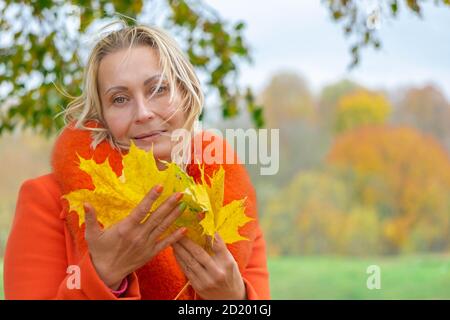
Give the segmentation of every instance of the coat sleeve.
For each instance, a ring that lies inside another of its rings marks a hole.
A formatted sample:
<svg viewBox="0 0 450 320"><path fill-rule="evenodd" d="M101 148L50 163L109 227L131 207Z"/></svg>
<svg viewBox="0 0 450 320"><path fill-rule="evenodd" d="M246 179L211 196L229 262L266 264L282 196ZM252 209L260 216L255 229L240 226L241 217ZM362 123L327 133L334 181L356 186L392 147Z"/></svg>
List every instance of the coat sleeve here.
<svg viewBox="0 0 450 320"><path fill-rule="evenodd" d="M26 181L20 188L14 220L6 248L4 266L4 287L6 299L136 299L140 299L138 280L134 273L129 275L129 282L127 291L121 297L117 298L98 276L93 265L88 250L76 265L69 266L66 249L66 238L64 228L64 221L59 218L61 208L59 202L59 195L55 188L50 188L43 177Z"/></svg>
<svg viewBox="0 0 450 320"><path fill-rule="evenodd" d="M242 275L246 287L247 299L250 300L270 300L269 276L266 258L266 246L263 234L258 224L256 237L253 243L252 252L248 263Z"/></svg>

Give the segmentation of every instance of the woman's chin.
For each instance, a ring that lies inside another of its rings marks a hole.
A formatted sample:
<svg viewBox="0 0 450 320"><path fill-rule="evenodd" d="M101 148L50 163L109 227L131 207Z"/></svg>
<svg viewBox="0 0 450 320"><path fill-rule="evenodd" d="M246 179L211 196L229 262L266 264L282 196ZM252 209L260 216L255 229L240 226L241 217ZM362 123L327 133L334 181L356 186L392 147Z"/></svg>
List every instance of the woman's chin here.
<svg viewBox="0 0 450 320"><path fill-rule="evenodd" d="M160 141L157 141L160 139L150 139L152 140L144 139L133 139L134 142L137 147L148 152L149 151L153 148L154 153L157 149L159 149Z"/></svg>
<svg viewBox="0 0 450 320"><path fill-rule="evenodd" d="M157 150L157 143L151 142L153 143L150 143L145 141L137 140L133 140L135 144L138 148L148 152L149 151L153 148L153 150L154 152L156 148Z"/></svg>
<svg viewBox="0 0 450 320"><path fill-rule="evenodd" d="M153 154L155 158L159 160L170 161L171 157L170 156L171 148L170 143L165 143L165 141L156 141L152 142L144 141L134 140L135 143L138 148L148 152L153 149Z"/></svg>

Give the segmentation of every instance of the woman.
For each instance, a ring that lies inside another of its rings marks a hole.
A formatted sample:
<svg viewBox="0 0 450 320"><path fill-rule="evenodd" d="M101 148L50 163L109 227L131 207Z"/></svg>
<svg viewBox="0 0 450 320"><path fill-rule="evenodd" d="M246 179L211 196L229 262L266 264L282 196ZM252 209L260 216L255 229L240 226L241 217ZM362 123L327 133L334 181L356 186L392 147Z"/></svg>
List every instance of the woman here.
<svg viewBox="0 0 450 320"><path fill-rule="evenodd" d="M223 152L217 151L212 162L205 163L205 174L209 176L222 165L225 170L224 203L247 197L245 214L256 219L239 229L249 240L226 245L217 234L212 256L184 235L185 230L179 229L163 239L159 238L183 209L178 206L181 194L174 194L157 209L144 224L140 222L162 190L161 186L154 187L128 217L108 229L102 229L96 219L95 208L86 202L85 211L86 223L79 227L77 213L68 211L68 204L61 196L77 189L93 188L92 181L77 165L78 155L101 163L107 159L118 177L122 169L122 155L126 153L132 140L140 149L149 150L152 146L155 157L160 160L172 161L171 153L174 147L171 135L175 130L183 128L193 132L193 125L202 110L203 98L198 80L192 66L171 37L161 30L145 26L123 27L119 30L111 32L101 38L92 50L86 67L83 93L69 105L65 112L68 124L57 139L52 155L52 173L25 182L20 189L15 216L5 255L4 278L5 298L11 299L270 299L264 239L256 217L256 197L247 173L234 154L235 163L222 163L225 155L233 152L224 140L205 132L194 136L191 146L199 142L203 149L213 142L223 145ZM190 148L183 151L182 159L191 158L191 164L185 166L186 172L198 181L200 174L197 164L198 155Z"/></svg>

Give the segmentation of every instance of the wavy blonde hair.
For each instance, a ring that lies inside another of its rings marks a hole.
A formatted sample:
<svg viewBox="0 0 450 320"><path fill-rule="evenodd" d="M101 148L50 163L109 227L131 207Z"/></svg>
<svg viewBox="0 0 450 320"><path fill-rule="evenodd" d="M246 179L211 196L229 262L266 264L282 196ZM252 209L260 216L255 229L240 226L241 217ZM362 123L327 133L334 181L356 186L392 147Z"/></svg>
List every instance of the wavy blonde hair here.
<svg viewBox="0 0 450 320"><path fill-rule="evenodd" d="M66 124L70 123L75 121L75 128L89 130L93 139L90 147L94 148L105 139L117 150L128 149L129 145L120 144L111 134L104 119L98 89L97 76L100 63L106 55L122 50L140 46L148 46L156 50L163 76L160 78L158 88L164 78L168 82L170 90L170 99L172 100L177 89L181 96L181 103L180 107L186 114L186 120L182 128L192 133L194 125L202 110L204 99L199 80L191 64L174 39L162 29L143 25L127 26L123 20L113 22L106 27L119 23L121 28L102 35L90 52L84 73L82 94L71 101L62 113ZM85 122L95 121L102 126L98 128L87 127Z"/></svg>

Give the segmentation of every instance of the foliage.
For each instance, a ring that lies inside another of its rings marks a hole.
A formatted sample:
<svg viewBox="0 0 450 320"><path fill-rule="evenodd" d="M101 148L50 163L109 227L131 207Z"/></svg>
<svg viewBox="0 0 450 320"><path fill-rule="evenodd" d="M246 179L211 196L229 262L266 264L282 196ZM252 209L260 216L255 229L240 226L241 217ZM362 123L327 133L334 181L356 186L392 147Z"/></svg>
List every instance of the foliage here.
<svg viewBox="0 0 450 320"><path fill-rule="evenodd" d="M432 85L427 85L419 88L410 88L404 92L393 115L393 123L412 126L424 132L431 134L443 144L450 153L450 104L447 100L444 95L439 89Z"/></svg>
<svg viewBox="0 0 450 320"><path fill-rule="evenodd" d="M262 225L266 233L269 255L318 254L348 254L352 255L387 254L411 252L444 251L450 249L450 160L448 154L434 139L411 128L394 128L383 126L357 129L338 136L328 155L328 165L313 171L300 171L287 186L283 187L268 200L262 220Z"/></svg>
<svg viewBox="0 0 450 320"><path fill-rule="evenodd" d="M254 125L259 128L264 126L263 106L257 103L250 87L244 88L237 85L241 61L250 61L249 47L242 35L246 24L240 21L230 24L202 0L165 0L160 3L148 0L131 1L83 0L66 1L62 0L30 1L2 0L0 4L0 57L0 86L4 93L0 97L0 135L17 127L30 127L48 135L58 131L63 125L63 118L53 118L67 106L72 97L80 95L82 89L83 59L86 54L86 39L94 33L96 27L118 17L125 17L130 25L137 23L156 24L158 18L163 20L164 27L176 35L186 53L206 84L208 93L218 95L223 118L233 118L246 108ZM351 67L359 63L361 49L368 46L378 48L382 45L377 33L377 26L381 17L396 18L402 2L406 10L421 16L423 3L416 0L375 0L373 8L367 8L367 3L354 0L322 0L335 22L343 24L345 34L352 38L351 52L353 59ZM449 6L450 0L437 0L433 3ZM303 114L310 111L302 108L298 111Z"/></svg>
<svg viewBox="0 0 450 320"><path fill-rule="evenodd" d="M450 9L450 0L418 1L420 0L390 0L386 1L382 0L367 1L347 0L321 0L328 8L332 19L338 23L342 24L344 33L347 37L351 38L352 43L350 49L352 60L350 64L350 68L354 67L360 62L361 54L361 50L366 47L372 47L378 50L381 46L381 40L377 32L383 20L394 19L398 16L401 9L411 12L421 18L423 15L423 9L424 3L433 3L436 5L442 5Z"/></svg>
<svg viewBox="0 0 450 320"><path fill-rule="evenodd" d="M348 206L350 198L344 184L330 175L319 172L306 172L298 174L285 188L278 191L271 199L267 205L267 211L261 222L266 233L269 255L304 254L335 252L337 245L336 239L339 235L339 224Z"/></svg>
<svg viewBox="0 0 450 320"><path fill-rule="evenodd" d="M445 250L450 248L450 161L448 153L431 137L423 134L411 128L372 127L351 131L339 137L330 152L328 159L329 163L343 170L350 170L355 174L351 182L351 188L358 191L356 200L363 205L375 208L381 220L384 241L383 246L385 252L394 252L425 250Z"/></svg>
<svg viewBox="0 0 450 320"><path fill-rule="evenodd" d="M369 92L364 90L361 90L342 97L338 102L335 126L335 130L338 132L343 132L360 126L371 125L376 125L385 123L391 111L391 107L390 103L383 95Z"/></svg>
<svg viewBox="0 0 450 320"><path fill-rule="evenodd" d="M264 117L268 128L279 130L279 139L280 143L279 156L280 168L276 176L271 177L273 182L277 185L281 185L292 178L300 169L308 169L315 166L321 160L328 150L329 144L329 134L321 129L317 124L320 119L317 118L316 100L311 90L308 82L302 77L291 71L281 71L272 75L267 85L258 97L259 100L264 107ZM254 179L260 179L256 174Z"/></svg>
<svg viewBox="0 0 450 320"><path fill-rule="evenodd" d="M363 206L357 203L355 197L356 191L340 176L331 170L327 172L307 172L299 173L288 186L281 190L269 201L268 210L262 221L268 240L268 251L270 255L315 254L339 254L362 255L381 253L380 242L381 238L379 223L379 217L373 207Z"/></svg>
<svg viewBox="0 0 450 320"><path fill-rule="evenodd" d="M236 81L239 71L239 61L249 60L249 49L243 37L244 22L230 24L220 18L217 13L200 0L189 1L179 0L164 0L162 9L153 1L131 1L81 0L66 2L58 0L42 1L17 1L5 0L4 5L0 6L0 38L4 40L0 46L0 86L6 90L6 95L0 96L0 133L11 131L18 126L31 127L48 134L55 132L63 125L62 117L54 120L54 116L66 106L70 100L67 95L76 96L80 94L82 86L83 64L82 58L86 53L86 38L95 31L95 26L109 22L113 18L125 16L129 25L140 23L156 23L145 16L144 7L164 17L164 27L178 36L192 64L204 75L207 86L212 91L217 92L220 98L223 117L235 117L241 108L247 108L256 126L263 126L262 107L256 104L250 88L239 88ZM60 94L57 88L63 89L67 94Z"/></svg>
<svg viewBox="0 0 450 320"><path fill-rule="evenodd" d="M262 92L260 96L260 100L264 106L264 114L268 128L278 128L289 123L297 123L302 120L312 120L314 117L314 99L306 81L295 73L289 72L279 72L272 76L269 83Z"/></svg>
<svg viewBox="0 0 450 320"><path fill-rule="evenodd" d="M352 93L358 90L363 90L365 89L358 84L352 81L347 79L343 79L334 83L329 84L322 89L320 95L318 99L318 119L321 126L323 130L332 131L335 122L337 110L338 101L344 96Z"/></svg>

